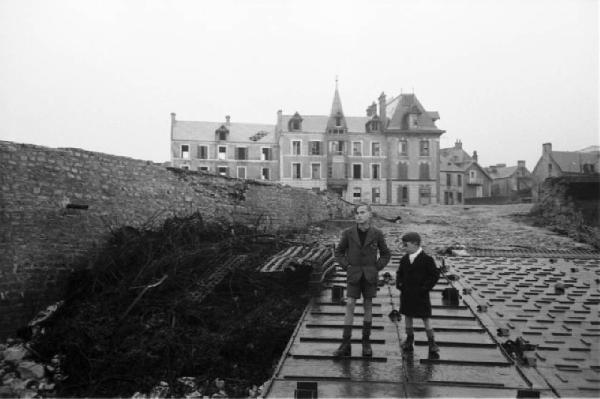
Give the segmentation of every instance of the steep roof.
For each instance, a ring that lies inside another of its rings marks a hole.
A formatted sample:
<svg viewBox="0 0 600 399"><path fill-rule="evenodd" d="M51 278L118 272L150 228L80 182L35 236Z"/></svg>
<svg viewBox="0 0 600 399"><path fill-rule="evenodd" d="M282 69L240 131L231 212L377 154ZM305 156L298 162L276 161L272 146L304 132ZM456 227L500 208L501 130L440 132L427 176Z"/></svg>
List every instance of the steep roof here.
<svg viewBox="0 0 600 399"><path fill-rule="evenodd" d="M177 120L174 124L173 129L173 140L188 140L211 141L215 139L215 131L223 126L229 129L229 135L227 141L236 142L252 142L251 137L257 138L256 142L269 143L275 143L274 130L275 132L275 125L267 124L243 123L230 123L229 126L222 122L190 121L181 121Z"/></svg>
<svg viewBox="0 0 600 399"><path fill-rule="evenodd" d="M299 115L302 119L302 132L315 133L324 133L327 131L327 127L330 117L325 115ZM365 133L365 124L371 119L368 117L363 117L345 116L346 125L349 133ZM288 132L288 123L293 116L294 115L282 115L283 132Z"/></svg>
<svg viewBox="0 0 600 399"><path fill-rule="evenodd" d="M408 114L413 114L417 115L417 127L410 127L410 130L439 130L435 124L435 120L439 119L439 115L436 111L427 112L414 94L401 94L393 98L386 104L386 115L389 120L387 128L392 129L404 130L407 128L406 123L406 118Z"/></svg>
<svg viewBox="0 0 600 399"><path fill-rule="evenodd" d="M568 172L581 173L583 169L583 164L596 164L600 158L600 151L584 152L555 151L553 150L550 154L552 158L559 166L562 172Z"/></svg>
<svg viewBox="0 0 600 399"><path fill-rule="evenodd" d="M457 164L472 161L472 157L465 151L461 148L453 147L448 148L444 148L440 149L440 158L446 158L448 162L456 163Z"/></svg>
<svg viewBox="0 0 600 399"><path fill-rule="evenodd" d="M485 168L488 173L492 178L493 179L497 179L506 178L512 176L518 170L518 166L512 166L508 167L494 167L494 169L490 168L492 167Z"/></svg>

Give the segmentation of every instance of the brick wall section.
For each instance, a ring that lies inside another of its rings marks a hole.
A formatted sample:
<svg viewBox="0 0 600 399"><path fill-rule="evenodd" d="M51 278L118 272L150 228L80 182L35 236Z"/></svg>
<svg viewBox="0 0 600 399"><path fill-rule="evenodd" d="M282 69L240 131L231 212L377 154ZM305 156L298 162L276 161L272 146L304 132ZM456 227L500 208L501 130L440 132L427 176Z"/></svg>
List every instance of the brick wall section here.
<svg viewBox="0 0 600 399"><path fill-rule="evenodd" d="M110 229L126 225L138 227L148 224L155 225L174 215L182 216L198 211L208 220L218 219L253 224L259 221L262 229L272 231L282 228L299 228L316 221L349 216L351 209L350 205L330 195L274 184L241 180L169 168L150 162L75 149L55 149L32 145L0 141L0 336L14 333L14 328L26 323L37 311L56 299L64 277L75 260L101 246ZM68 209L67 204L87 205L88 209Z"/></svg>

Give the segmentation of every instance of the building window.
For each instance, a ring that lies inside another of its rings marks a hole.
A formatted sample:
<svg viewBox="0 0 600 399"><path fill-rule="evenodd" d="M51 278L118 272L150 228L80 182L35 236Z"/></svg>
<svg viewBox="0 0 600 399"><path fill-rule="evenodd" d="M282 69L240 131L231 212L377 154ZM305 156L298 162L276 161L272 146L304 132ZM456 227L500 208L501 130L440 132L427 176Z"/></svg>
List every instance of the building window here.
<svg viewBox="0 0 600 399"><path fill-rule="evenodd" d="M197 169L200 171L207 172L209 171L209 167L207 166L201 166Z"/></svg>
<svg viewBox="0 0 600 399"><path fill-rule="evenodd" d="M397 202L403 204L404 204L408 203L409 199L409 193L408 195L409 190L408 186L399 186L398 189L398 193Z"/></svg>
<svg viewBox="0 0 600 399"><path fill-rule="evenodd" d="M224 127L226 126L221 126L216 132L219 140L223 141L227 139L227 135L229 132L227 128Z"/></svg>
<svg viewBox="0 0 600 399"><path fill-rule="evenodd" d="M457 201L458 203L462 203L462 193L458 192L460 193L457 193Z"/></svg>
<svg viewBox="0 0 600 399"><path fill-rule="evenodd" d="M380 173L381 164L373 164L371 165L372 169L372 173L371 175L372 179L373 179L377 180L381 178Z"/></svg>
<svg viewBox="0 0 600 399"><path fill-rule="evenodd" d="M370 131L373 132L377 132L379 128L379 122L377 121L372 121L370 127Z"/></svg>
<svg viewBox="0 0 600 399"><path fill-rule="evenodd" d="M409 114L409 124L410 128L413 128L418 126L418 115L416 114Z"/></svg>
<svg viewBox="0 0 600 399"><path fill-rule="evenodd" d="M552 173L552 164L548 164L548 174L551 175Z"/></svg>
<svg viewBox="0 0 600 399"><path fill-rule="evenodd" d="M378 142L372 142L371 145L371 155L374 156L380 156L381 154L380 147L380 143Z"/></svg>
<svg viewBox="0 0 600 399"><path fill-rule="evenodd" d="M408 164L404 162L400 162L402 163L399 163L399 179L406 180L408 179Z"/></svg>
<svg viewBox="0 0 600 399"><path fill-rule="evenodd" d="M319 141L310 141L309 144L309 155L322 155L321 150L321 142Z"/></svg>
<svg viewBox="0 0 600 399"><path fill-rule="evenodd" d="M237 177L241 179L245 179L246 177L246 168L244 167L238 167L237 170Z"/></svg>
<svg viewBox="0 0 600 399"><path fill-rule="evenodd" d="M452 185L451 182L452 178L451 180L451 175L452 174L448 173L446 175L446 186L450 186Z"/></svg>
<svg viewBox="0 0 600 399"><path fill-rule="evenodd" d="M470 170L469 172L469 176L470 180L474 180L476 177L476 172L474 170Z"/></svg>
<svg viewBox="0 0 600 399"><path fill-rule="evenodd" d="M270 180L270 169L268 168L262 168L261 177L261 179L266 180Z"/></svg>
<svg viewBox="0 0 600 399"><path fill-rule="evenodd" d="M321 164L319 163L315 163L311 164L311 178L314 179L320 179L321 177Z"/></svg>
<svg viewBox="0 0 600 399"><path fill-rule="evenodd" d="M220 160L224 160L226 159L227 147L225 146L219 146L218 149L218 159Z"/></svg>
<svg viewBox="0 0 600 399"><path fill-rule="evenodd" d="M379 204L380 202L380 188L372 188L372 203Z"/></svg>
<svg viewBox="0 0 600 399"><path fill-rule="evenodd" d="M208 147L203 145L198 145L197 148L197 155L198 159L208 159Z"/></svg>
<svg viewBox="0 0 600 399"><path fill-rule="evenodd" d="M424 180L428 180L430 179L429 164L427 163L422 163L420 164L419 175L419 179Z"/></svg>
<svg viewBox="0 0 600 399"><path fill-rule="evenodd" d="M431 200L431 187L427 186L421 186L419 189L419 194L420 204L429 204Z"/></svg>
<svg viewBox="0 0 600 399"><path fill-rule="evenodd" d="M299 163L292 163L292 178L295 179L301 179L301 164Z"/></svg>
<svg viewBox="0 0 600 399"><path fill-rule="evenodd" d="M219 175L223 176L227 176L228 172L228 167L224 166L219 166L217 170Z"/></svg>
<svg viewBox="0 0 600 399"><path fill-rule="evenodd" d="M184 159L189 159L190 156L189 151L189 145L181 145L180 152L180 157Z"/></svg>
<svg viewBox="0 0 600 399"><path fill-rule="evenodd" d="M427 140L421 140L420 143L420 156L428 156L430 155L429 148L429 141Z"/></svg>
<svg viewBox="0 0 600 399"><path fill-rule="evenodd" d="M353 201L356 202L360 202L361 200L361 188L359 187L354 187L353 190Z"/></svg>
<svg viewBox="0 0 600 399"><path fill-rule="evenodd" d="M330 153L333 155L343 155L344 153L344 141L331 141L330 144Z"/></svg>
<svg viewBox="0 0 600 399"><path fill-rule="evenodd" d="M336 127L340 127L342 126L341 121L342 117L341 119L341 116L336 116Z"/></svg>
<svg viewBox="0 0 600 399"><path fill-rule="evenodd" d="M352 167L352 178L355 179L361 179L362 177L362 165L360 164L353 164Z"/></svg>
<svg viewBox="0 0 600 399"><path fill-rule="evenodd" d="M355 156L362 156L362 142L352 142L352 155Z"/></svg>
<svg viewBox="0 0 600 399"><path fill-rule="evenodd" d="M239 160L247 160L248 158L248 148L244 147L237 147L236 150L236 159Z"/></svg>
<svg viewBox="0 0 600 399"><path fill-rule="evenodd" d="M263 147L261 150L261 160L272 160L272 149L269 147Z"/></svg>
<svg viewBox="0 0 600 399"><path fill-rule="evenodd" d="M406 139L402 139L399 143L399 152L401 156L407 156L408 154L408 142Z"/></svg>
<svg viewBox="0 0 600 399"><path fill-rule="evenodd" d="M292 125L293 130L300 130L300 121L298 120L293 120Z"/></svg>
<svg viewBox="0 0 600 399"><path fill-rule="evenodd" d="M292 155L301 155L301 141L297 140L293 140L295 141L292 141Z"/></svg>
<svg viewBox="0 0 600 399"><path fill-rule="evenodd" d="M457 185L460 187L462 187L462 176L461 174L457 174Z"/></svg>

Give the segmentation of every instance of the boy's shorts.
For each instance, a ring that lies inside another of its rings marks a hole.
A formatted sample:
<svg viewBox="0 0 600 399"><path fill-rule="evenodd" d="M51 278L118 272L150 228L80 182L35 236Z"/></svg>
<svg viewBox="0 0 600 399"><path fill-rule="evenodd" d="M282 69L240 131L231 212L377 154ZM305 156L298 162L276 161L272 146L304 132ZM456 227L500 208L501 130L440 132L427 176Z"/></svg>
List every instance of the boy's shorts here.
<svg viewBox="0 0 600 399"><path fill-rule="evenodd" d="M349 283L347 285L347 297L359 299L362 293L363 298L372 298L376 297L377 289L377 284L375 283L373 284L368 282L363 275L358 283L353 283L355 284Z"/></svg>

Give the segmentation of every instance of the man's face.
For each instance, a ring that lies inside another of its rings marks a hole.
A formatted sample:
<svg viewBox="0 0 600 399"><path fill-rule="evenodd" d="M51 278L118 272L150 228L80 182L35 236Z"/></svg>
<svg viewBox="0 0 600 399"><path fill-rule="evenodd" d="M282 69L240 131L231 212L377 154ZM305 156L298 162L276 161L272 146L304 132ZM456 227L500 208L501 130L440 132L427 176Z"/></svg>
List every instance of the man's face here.
<svg viewBox="0 0 600 399"><path fill-rule="evenodd" d="M416 252L418 250L419 246L418 244L411 242L403 242L404 247L405 247L408 254L412 254Z"/></svg>
<svg viewBox="0 0 600 399"><path fill-rule="evenodd" d="M356 209L356 213L355 217L358 224L368 223L371 217L371 214L366 206L360 206Z"/></svg>

